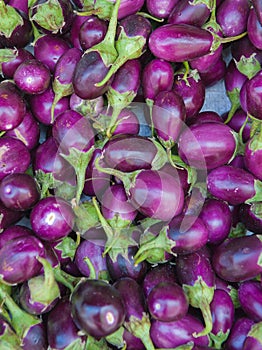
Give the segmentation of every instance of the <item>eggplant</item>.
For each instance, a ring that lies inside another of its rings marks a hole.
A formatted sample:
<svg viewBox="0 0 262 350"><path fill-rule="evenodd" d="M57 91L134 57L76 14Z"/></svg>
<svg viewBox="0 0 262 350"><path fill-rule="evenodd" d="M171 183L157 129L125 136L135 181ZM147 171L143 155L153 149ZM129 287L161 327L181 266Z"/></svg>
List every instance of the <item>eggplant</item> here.
<svg viewBox="0 0 262 350"><path fill-rule="evenodd" d="M154 0L146 0L146 7L148 11L151 15L156 17L159 18L168 18L172 11L174 7L179 1L180 0L167 0L159 2L160 1Z"/></svg>
<svg viewBox="0 0 262 350"><path fill-rule="evenodd" d="M248 333L243 345L243 350L249 350L247 349L254 350L259 350L259 347L260 349L262 345L261 332L262 322L259 322L254 325L253 325Z"/></svg>
<svg viewBox="0 0 262 350"><path fill-rule="evenodd" d="M260 282L256 281L245 281L240 283L238 290L238 295L240 304L246 315L250 318L256 322L261 322L262 320L262 287Z"/></svg>
<svg viewBox="0 0 262 350"><path fill-rule="evenodd" d="M247 22L247 27L248 37L251 42L257 49L261 50L262 48L262 26L259 21L257 15L257 14L254 8L251 8L249 12L249 14Z"/></svg>
<svg viewBox="0 0 262 350"><path fill-rule="evenodd" d="M255 134L252 138L251 137L245 145L244 156L244 160L245 168L257 178L257 179L262 180L262 174L261 167L262 161L261 140L260 142L261 137L260 134Z"/></svg>
<svg viewBox="0 0 262 350"><path fill-rule="evenodd" d="M86 50L97 44L103 40L106 34L107 30L107 24L105 20L100 19L96 16L91 16L87 18L86 18L84 22L80 26L78 34L80 46L81 46L82 50Z"/></svg>
<svg viewBox="0 0 262 350"><path fill-rule="evenodd" d="M244 317L238 318L234 323L232 327L228 338L225 345L226 346L228 350L242 350L246 338L251 328L254 324L254 321L245 316Z"/></svg>
<svg viewBox="0 0 262 350"><path fill-rule="evenodd" d="M240 221L244 224L247 229L254 233L260 234L262 228L262 224L260 212L261 210L260 206L260 202L254 202L256 203L248 204L241 204L239 209L239 213Z"/></svg>

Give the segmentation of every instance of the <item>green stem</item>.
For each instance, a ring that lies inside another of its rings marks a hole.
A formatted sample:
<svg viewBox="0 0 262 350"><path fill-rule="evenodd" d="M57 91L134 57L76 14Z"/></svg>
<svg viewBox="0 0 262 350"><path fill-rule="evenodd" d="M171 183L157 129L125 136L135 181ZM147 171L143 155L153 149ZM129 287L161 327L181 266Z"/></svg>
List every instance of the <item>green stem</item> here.
<svg viewBox="0 0 262 350"><path fill-rule="evenodd" d="M67 287L72 293L74 289L74 287L81 279L82 278L71 276L59 268L61 267L58 267L53 269L54 274L55 278L56 281L61 283Z"/></svg>
<svg viewBox="0 0 262 350"><path fill-rule="evenodd" d="M153 16L148 13L142 12L138 12L135 14L143 16L145 18L147 18L160 23L163 22L164 22L164 18L158 18Z"/></svg>
<svg viewBox="0 0 262 350"><path fill-rule="evenodd" d="M0 133L0 137L1 137L7 132L5 131L1 131Z"/></svg>
<svg viewBox="0 0 262 350"><path fill-rule="evenodd" d="M113 109L112 114L110 120L109 126L107 128L106 134L108 139L110 139L112 136L112 129L115 125L120 112L121 112L121 108L120 107L112 106Z"/></svg>
<svg viewBox="0 0 262 350"><path fill-rule="evenodd" d="M205 323L205 327L202 331L198 333L194 332L193 335L194 337L198 337L207 335L211 332L212 328L212 316L209 302L207 301L203 298L199 307L202 313L203 318Z"/></svg>
<svg viewBox="0 0 262 350"><path fill-rule="evenodd" d="M247 35L247 32L244 32L236 36L221 38L220 36L219 39L221 44L228 43L238 40L242 38Z"/></svg>
<svg viewBox="0 0 262 350"><path fill-rule="evenodd" d="M186 85L189 85L188 80L188 76L190 71L190 67L188 61L184 61L183 63L184 69L185 67L185 71L182 79L186 82Z"/></svg>
<svg viewBox="0 0 262 350"><path fill-rule="evenodd" d="M89 269L89 277L87 278L92 279L97 279L96 272L94 267L91 261L87 256L86 258L85 256L84 261L87 265Z"/></svg>
<svg viewBox="0 0 262 350"><path fill-rule="evenodd" d="M240 103L233 103L232 102L231 107L226 120L224 123L226 124L230 122L233 116L238 109L240 105Z"/></svg>

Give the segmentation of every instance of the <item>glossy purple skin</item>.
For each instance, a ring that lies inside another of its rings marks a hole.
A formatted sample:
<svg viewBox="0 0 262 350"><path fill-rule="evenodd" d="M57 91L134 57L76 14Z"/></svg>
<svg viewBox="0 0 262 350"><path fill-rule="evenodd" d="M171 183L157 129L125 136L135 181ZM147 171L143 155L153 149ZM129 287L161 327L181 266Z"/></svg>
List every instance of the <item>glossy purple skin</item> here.
<svg viewBox="0 0 262 350"><path fill-rule="evenodd" d="M201 332L204 327L200 320L190 314L188 314L180 320L169 322L165 322L154 320L151 323L150 335L152 340L154 344L157 348L174 348L186 344L191 341L196 345L200 345L207 346L209 341L207 336L201 336L197 338L193 336L193 332Z"/></svg>
<svg viewBox="0 0 262 350"><path fill-rule="evenodd" d="M260 0L252 0L251 2L256 12L258 20L259 20L260 24L262 24L262 5Z"/></svg>
<svg viewBox="0 0 262 350"><path fill-rule="evenodd" d="M213 111L209 110L211 111L204 111L200 112L190 119L187 124L190 126L190 125L195 124L200 124L208 122L220 122L222 123L223 121L219 114L217 112Z"/></svg>
<svg viewBox="0 0 262 350"><path fill-rule="evenodd" d="M57 304L47 315L47 335L48 343L51 348L58 349L63 349L65 348L81 337L78 334L79 330L76 326L71 315L71 304L67 298L62 298Z"/></svg>
<svg viewBox="0 0 262 350"><path fill-rule="evenodd" d="M73 211L71 207L64 199L58 197L52 196L54 197L47 197L42 199L35 205L30 214L30 220L32 228L35 233L40 239L48 241L55 241L67 236L73 228L74 224L74 215Z"/></svg>
<svg viewBox="0 0 262 350"><path fill-rule="evenodd" d="M117 256L116 261L113 261L109 254L106 255L106 259L107 267L109 273L112 280L115 281L122 277L129 277L135 280L139 283L141 282L147 272L148 264L144 261L135 265L134 261L134 257L137 251L137 247L128 247L128 251L127 256L120 252Z"/></svg>
<svg viewBox="0 0 262 350"><path fill-rule="evenodd" d="M118 116L117 120L117 124L116 128L112 131L112 135L128 134L131 135L138 135L140 129L140 125L139 120L135 113L130 109L126 108L125 108L123 109L122 109ZM111 115L111 111L110 110L105 114L110 115ZM103 110L102 113L103 115Z"/></svg>
<svg viewBox="0 0 262 350"><path fill-rule="evenodd" d="M239 132L242 126L246 119L246 114L240 107L234 114L232 118L229 123L226 124L234 130L234 131ZM251 124L249 123L247 123L244 128L242 133L243 141L246 143L249 139L250 138ZM226 120L227 116L227 114L222 118Z"/></svg>
<svg viewBox="0 0 262 350"><path fill-rule="evenodd" d="M259 237L255 235L239 237L228 239L218 246L216 248L212 257L212 264L215 271L218 276L225 280L229 282L239 282L251 279L255 277L262 272L262 268L259 264L260 254L261 256L262 243L259 238Z"/></svg>
<svg viewBox="0 0 262 350"><path fill-rule="evenodd" d="M20 225L11 225L2 232L0 234L0 249L8 242L15 238L23 236L33 235L33 231L27 227Z"/></svg>
<svg viewBox="0 0 262 350"><path fill-rule="evenodd" d="M155 58L150 61L144 68L142 74L142 87L145 100L146 99L150 99L154 100L157 94L161 91L170 91L172 88L174 80L174 70L171 64L163 59L159 59Z"/></svg>
<svg viewBox="0 0 262 350"><path fill-rule="evenodd" d="M236 147L236 142L232 133L232 129L226 125L219 123L210 122L191 126L190 128L184 130L180 136L178 143L178 152L183 161L191 166L201 169L208 169L208 170L216 168L225 164L232 158Z"/></svg>
<svg viewBox="0 0 262 350"><path fill-rule="evenodd" d="M190 186L188 182L188 174L186 170L184 169L182 169L176 168L169 163L166 163L160 170L168 173L178 180L184 191L185 195L186 195L188 191Z"/></svg>
<svg viewBox="0 0 262 350"><path fill-rule="evenodd" d="M239 99L241 108L243 109L243 111L247 113L247 87L249 80L247 80L243 85L240 91Z"/></svg>
<svg viewBox="0 0 262 350"><path fill-rule="evenodd" d="M58 60L70 47L69 43L62 38L51 34L46 34L37 39L37 40L34 45L34 55L36 59L40 61L47 66L52 73L54 72L55 66Z"/></svg>
<svg viewBox="0 0 262 350"><path fill-rule="evenodd" d="M223 45L220 45L217 49L205 55L199 57L192 60L190 60L190 65L192 69L197 69L200 74L205 73L209 71L210 67L216 64L219 59L221 59L221 57L223 49Z"/></svg>
<svg viewBox="0 0 262 350"><path fill-rule="evenodd" d="M52 134L60 150L65 154L69 154L70 148L74 148L82 152L86 152L93 146L94 142L94 133L90 123L88 119L84 117L79 113L75 111L71 110L66 111L61 113L55 120L52 130Z"/></svg>
<svg viewBox="0 0 262 350"><path fill-rule="evenodd" d="M216 14L217 23L219 24L225 37L235 36L241 34L246 30L249 11L250 6L248 1L244 0L224 0L222 4L218 8Z"/></svg>
<svg viewBox="0 0 262 350"><path fill-rule="evenodd" d="M173 90L177 93L183 98L186 109L186 120L188 120L195 115L199 113L204 103L205 97L205 87L201 79L196 80L192 77L187 78L189 85L187 85L186 81L182 79L183 75L178 73L175 78L174 87L173 85Z"/></svg>
<svg viewBox="0 0 262 350"><path fill-rule="evenodd" d="M169 224L168 232L168 236L170 240L175 242L175 246L172 248L172 252L178 254L185 254L190 253L196 251L202 247L207 243L208 239L208 231L202 219L197 217L193 215L185 215L184 217L180 216L173 218Z"/></svg>
<svg viewBox="0 0 262 350"><path fill-rule="evenodd" d="M46 325L42 322L33 326L32 326L26 335L23 339L23 343L22 348L24 350L46 350L48 346L47 341L46 329Z"/></svg>
<svg viewBox="0 0 262 350"><path fill-rule="evenodd" d="M193 4L188 0L179 0L175 5L169 17L168 18L168 23L171 24L186 24L193 25L198 27L202 27L202 25L206 22L210 15L210 9L204 4Z"/></svg>
<svg viewBox="0 0 262 350"><path fill-rule="evenodd" d="M119 10L118 13L118 19L120 20L137 12L141 9L144 4L145 0L122 0L120 4Z"/></svg>
<svg viewBox="0 0 262 350"><path fill-rule="evenodd" d="M182 255L178 255L176 261L176 271L178 279L181 284L185 284L190 286L194 286L198 279L201 277L203 281L207 284L208 287L214 287L215 283L215 274L212 267L211 262L209 258L205 253L204 248L200 248L199 250L188 254Z"/></svg>
<svg viewBox="0 0 262 350"><path fill-rule="evenodd" d="M238 62L239 62L241 58L241 56L248 58L252 55L254 55L257 60L261 63L262 57L262 51L256 48L251 42L248 36L249 35L247 35L242 38L231 43L231 49L232 57Z"/></svg>
<svg viewBox="0 0 262 350"><path fill-rule="evenodd" d="M262 71L259 71L256 75L247 82L246 89L246 96L247 110L250 115L257 119L262 120L261 106L262 92L261 94L262 78Z"/></svg>
<svg viewBox="0 0 262 350"><path fill-rule="evenodd" d="M149 20L143 16L138 14L133 14L128 16L127 16L120 21L119 24L117 31L117 36L119 33L122 29L129 38L140 36L141 36L147 40L152 30L152 25L150 21L151 20Z"/></svg>
<svg viewBox="0 0 262 350"><path fill-rule="evenodd" d="M232 223L232 214L228 204L223 201L214 198L206 199L200 214L200 217L204 223L207 228L208 232L208 242L211 244L218 244L222 242L229 234L231 229Z"/></svg>
<svg viewBox="0 0 262 350"><path fill-rule="evenodd" d="M156 17L159 18L168 18L174 7L179 1L180 0L165 0L160 2L156 0L146 0L146 7L148 11L151 15Z"/></svg>
<svg viewBox="0 0 262 350"><path fill-rule="evenodd" d="M149 312L152 318L165 322L175 321L185 317L188 311L189 306L187 297L182 288L179 284L172 282L161 282L152 289L147 298L147 304Z"/></svg>
<svg viewBox="0 0 262 350"><path fill-rule="evenodd" d="M212 195L218 199L226 201L231 205L238 205L243 203L247 200L251 198L255 195L255 191L254 186L255 177L244 169L240 169L229 165L224 165L214 169L208 174L207 181L207 186L208 190Z"/></svg>
<svg viewBox="0 0 262 350"><path fill-rule="evenodd" d="M15 210L20 210L24 211L30 209L37 203L40 198L40 192L37 184L35 180L31 175L24 173L14 173L6 176L1 180L0 185L0 198L4 205L8 208Z"/></svg>
<svg viewBox="0 0 262 350"><path fill-rule="evenodd" d="M78 284L71 296L71 310L74 322L75 322L78 328L84 331L88 334L98 339L106 336L114 332L123 324L125 317L125 307L120 292L113 286L102 280L87 280Z"/></svg>
<svg viewBox="0 0 262 350"><path fill-rule="evenodd" d="M122 93L131 92L136 94L140 85L141 65L139 60L137 59L132 59L134 60L129 60L123 65L118 69L110 86L112 89L120 93Z"/></svg>
<svg viewBox="0 0 262 350"><path fill-rule="evenodd" d="M1 107L0 114L0 131L6 131L11 130L18 126L22 122L26 112L26 103L21 93L17 88L15 84L10 81L3 81L0 85L0 103Z"/></svg>
<svg viewBox="0 0 262 350"><path fill-rule="evenodd" d="M79 32L82 25L90 16L83 16L75 14L70 30L69 36L73 46L79 49L82 49L79 39Z"/></svg>
<svg viewBox="0 0 262 350"><path fill-rule="evenodd" d="M244 163L244 159L243 155L236 155L232 161L230 161L229 165L233 166L234 167L243 169L245 168Z"/></svg>
<svg viewBox="0 0 262 350"><path fill-rule="evenodd" d="M248 333L254 323L255 322L247 317L242 317L238 319L237 319L233 325L230 332L228 339L225 344L228 350L243 350L243 346Z"/></svg>
<svg viewBox="0 0 262 350"><path fill-rule="evenodd" d="M224 78L226 71L226 63L222 55L221 55L219 59L206 71L200 74L201 79L205 87L209 87L216 84L216 83L220 81Z"/></svg>
<svg viewBox="0 0 262 350"><path fill-rule="evenodd" d="M240 304L247 316L256 322L258 322L262 321L262 287L260 282L251 280L252 281L247 281L240 283L240 285L238 289L238 295Z"/></svg>
<svg viewBox="0 0 262 350"><path fill-rule="evenodd" d="M129 277L123 277L114 282L113 286L120 294L123 301L124 306L126 315L124 321L129 322L131 316L136 318L140 320L142 319L146 309L145 299L143 295L141 286L136 281Z"/></svg>
<svg viewBox="0 0 262 350"><path fill-rule="evenodd" d="M131 135L121 134L113 137L106 143L102 151L105 163L110 167L124 172L131 172L136 170L145 169L149 169L152 167L152 163L157 153L157 149L155 145L152 141L145 137L135 135Z"/></svg>
<svg viewBox="0 0 262 350"><path fill-rule="evenodd" d="M224 82L225 86L227 92L231 92L235 89L239 89L240 90L244 83L247 79L247 77L238 70L235 62L234 59L231 59L227 67L225 78Z"/></svg>
<svg viewBox="0 0 262 350"><path fill-rule="evenodd" d="M262 50L262 26L259 21L255 10L254 8L251 8L249 12L248 20L247 23L247 27L248 37L251 42L257 49Z"/></svg>
<svg viewBox="0 0 262 350"><path fill-rule="evenodd" d="M20 64L28 59L32 59L35 57L30 52L23 48L19 48L18 50L17 48L17 56L12 60L7 62L3 62L2 65L2 71L5 78L13 78L14 73Z"/></svg>
<svg viewBox="0 0 262 350"><path fill-rule="evenodd" d="M164 141L169 142L167 141L175 142L180 134L183 124L186 118L186 108L182 97L177 93L173 91L161 91L155 96L154 103L152 111L152 120L154 128L158 138Z"/></svg>
<svg viewBox="0 0 262 350"><path fill-rule="evenodd" d="M210 304L210 308L212 316L212 321L213 325L212 330L212 334L217 335L221 332L226 333L231 330L232 326L234 322L234 317L235 311L233 302L228 292L220 289L215 289L213 298Z"/></svg>
<svg viewBox="0 0 262 350"><path fill-rule="evenodd" d="M255 137L254 137L247 142L245 146L244 157L245 168L257 178L262 181L262 150L259 148L255 150L252 150L252 144L255 143Z"/></svg>
<svg viewBox="0 0 262 350"><path fill-rule="evenodd" d="M48 87L51 79L50 69L41 62L35 59L30 59L32 60L27 60L20 64L16 70L13 77L16 84L20 89L22 91L30 95L39 94L43 93Z"/></svg>
<svg viewBox="0 0 262 350"><path fill-rule="evenodd" d="M75 255L75 261L76 265L83 276L89 277L90 275L90 271L88 266L84 260L86 257L89 258L95 270L97 279L101 278L101 274L106 271L107 271L106 259L103 255L104 250L104 246L100 245L101 244L96 244L88 240L83 240L79 245L77 248Z"/></svg>
<svg viewBox="0 0 262 350"><path fill-rule="evenodd" d="M250 335L250 336L248 335L245 341L243 346L243 350L260 350L262 345L261 341L258 341L260 340L256 338Z"/></svg>
<svg viewBox="0 0 262 350"><path fill-rule="evenodd" d="M132 222L136 218L137 212L136 210L128 201L124 186L121 184L113 184L107 188L104 193L101 199L101 209L102 213L106 220L126 220Z"/></svg>
<svg viewBox="0 0 262 350"><path fill-rule="evenodd" d="M2 230L8 228L10 225L14 224L20 220L25 215L23 214L25 213L16 211L6 208L0 200L0 210L1 214L0 221L0 232L2 232Z"/></svg>
<svg viewBox="0 0 262 350"><path fill-rule="evenodd" d="M164 59L170 62L183 62L209 53L213 39L211 33L203 29L187 24L166 24L155 29L150 36L148 44L150 50L155 57Z"/></svg>
<svg viewBox="0 0 262 350"><path fill-rule="evenodd" d="M109 69L104 63L99 53L95 51L90 51L82 56L75 69L72 83L73 83L74 90L75 94L84 99L94 99L102 95L107 91L110 81L104 85L100 87L96 87L95 84L101 81L106 75Z"/></svg>
<svg viewBox="0 0 262 350"><path fill-rule="evenodd" d="M13 7L22 12L23 12L28 15L28 1L26 0L9 0L8 3L8 5Z"/></svg>
<svg viewBox="0 0 262 350"><path fill-rule="evenodd" d="M15 128L6 132L5 135L22 141L26 146L29 150L31 150L36 147L39 141L40 133L40 128L38 123L29 110L27 110L23 119L21 123Z"/></svg>
<svg viewBox="0 0 262 350"><path fill-rule="evenodd" d="M31 160L30 152L23 142L7 136L3 136L5 137L0 138L0 155L1 153L0 162L0 180L4 178L8 174L24 172L27 170L30 164Z"/></svg>
<svg viewBox="0 0 262 350"><path fill-rule="evenodd" d="M55 95L53 90L51 86L49 86L43 93L35 95L30 96L30 106L32 113L36 119L40 122L45 125L51 125L52 121L51 114L51 108ZM67 97L62 97L57 103L54 110L54 120L60 114L64 112L69 109L69 98Z"/></svg>
<svg viewBox="0 0 262 350"><path fill-rule="evenodd" d="M75 179L75 174L73 169L71 165L59 154L57 145L56 145L55 141L52 136L46 139L43 143L38 146L36 150L33 164L33 168L34 172L40 170L46 173L52 173L55 179L62 181L71 181Z"/></svg>
<svg viewBox="0 0 262 350"><path fill-rule="evenodd" d="M146 216L164 221L169 221L175 216L180 214L183 208L184 200L184 196L183 189L179 182L169 174L161 171L147 170L142 170L136 177L134 186L130 188L130 193L128 196L130 201L139 212Z"/></svg>
<svg viewBox="0 0 262 350"><path fill-rule="evenodd" d="M251 232L260 234L262 231L262 221L260 213L260 203L258 202L259 203L245 204L241 204L239 211L239 214L240 220L245 226Z"/></svg>
<svg viewBox="0 0 262 350"><path fill-rule="evenodd" d="M81 26L78 33L79 37L79 41L82 49L86 50L97 44L103 40L106 34L108 25L106 21L100 19L96 16L91 16L85 20Z"/></svg>
<svg viewBox="0 0 262 350"><path fill-rule="evenodd" d="M11 285L15 285L24 282L38 274L42 266L41 264L37 259L37 257L44 257L45 253L44 247L41 241L34 236L28 235L26 236L22 236L15 238L8 242L1 248L0 253L0 272L1 278L3 282Z"/></svg>
<svg viewBox="0 0 262 350"><path fill-rule="evenodd" d="M125 341L127 348L127 349L134 350L145 350L145 347L141 340L133 335L133 334L129 332L124 328L123 339Z"/></svg>

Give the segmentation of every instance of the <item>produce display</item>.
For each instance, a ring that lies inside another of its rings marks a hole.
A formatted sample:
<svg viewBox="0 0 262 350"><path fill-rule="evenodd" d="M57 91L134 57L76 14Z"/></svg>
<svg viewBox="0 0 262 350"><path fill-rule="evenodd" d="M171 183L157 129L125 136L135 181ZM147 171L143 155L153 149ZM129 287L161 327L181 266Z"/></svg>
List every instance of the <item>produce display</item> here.
<svg viewBox="0 0 262 350"><path fill-rule="evenodd" d="M262 350L262 0L0 0L0 328L0 350L188 350L213 349L236 350ZM222 86L222 111L210 89Z"/></svg>

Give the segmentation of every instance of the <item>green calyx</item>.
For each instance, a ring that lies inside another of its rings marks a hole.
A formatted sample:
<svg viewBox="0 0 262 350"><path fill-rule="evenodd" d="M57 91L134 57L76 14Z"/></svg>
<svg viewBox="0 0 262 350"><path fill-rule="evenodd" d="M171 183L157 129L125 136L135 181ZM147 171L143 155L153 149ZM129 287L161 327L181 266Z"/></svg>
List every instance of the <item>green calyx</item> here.
<svg viewBox="0 0 262 350"><path fill-rule="evenodd" d="M21 342L19 338L11 328L9 324L6 321L3 326L3 330L1 334L0 333L0 338L1 350L22 350L21 346Z"/></svg>
<svg viewBox="0 0 262 350"><path fill-rule="evenodd" d="M247 336L250 337L252 337L256 339L260 342L260 343L262 347L262 322L258 322L254 324L251 328Z"/></svg>
<svg viewBox="0 0 262 350"><path fill-rule="evenodd" d="M81 10L77 11L76 12L78 16L86 16L95 15L101 19L106 20L110 20L113 8L114 8L114 4L110 1L106 0L95 0L97 1L91 0L83 0L82 3L83 3L83 7Z"/></svg>
<svg viewBox="0 0 262 350"><path fill-rule="evenodd" d="M256 52L249 57L241 56L240 60L237 62L235 59L235 63L239 72L246 76L249 80L253 77L260 71L261 67L261 66L259 62L256 58Z"/></svg>
<svg viewBox="0 0 262 350"><path fill-rule="evenodd" d="M0 34L5 36L6 38L10 38L13 32L18 26L22 26L24 24L24 20L23 19L15 8L11 6L4 4L6 3L2 0L0 2L0 14L1 18L0 27Z"/></svg>

